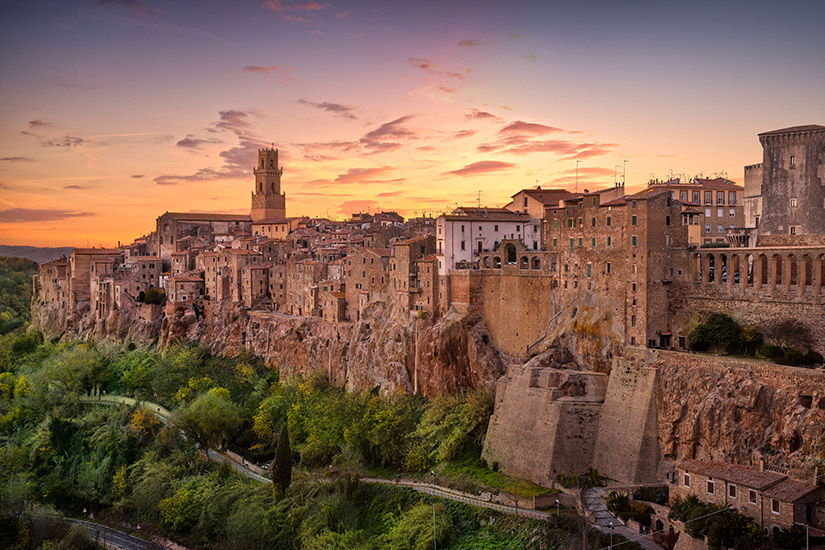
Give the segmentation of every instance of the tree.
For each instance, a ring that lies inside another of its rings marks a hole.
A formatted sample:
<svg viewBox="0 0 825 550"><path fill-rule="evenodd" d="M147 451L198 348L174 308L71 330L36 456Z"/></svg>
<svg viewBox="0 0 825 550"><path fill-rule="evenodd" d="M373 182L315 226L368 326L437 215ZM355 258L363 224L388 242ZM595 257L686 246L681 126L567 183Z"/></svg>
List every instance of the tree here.
<svg viewBox="0 0 825 550"><path fill-rule="evenodd" d="M798 319L790 318L781 318L769 323L764 330L766 336L780 346L786 353L789 348L806 349L810 349L813 339L811 332L808 326Z"/></svg>
<svg viewBox="0 0 825 550"><path fill-rule="evenodd" d="M242 421L239 407L232 402L229 391L224 388L213 388L199 396L187 406L177 411L176 422L183 431L203 447L219 444L222 440L232 434Z"/></svg>
<svg viewBox="0 0 825 550"><path fill-rule="evenodd" d="M739 344L741 330L739 326L732 318L727 315L718 313L714 313L703 323L694 328L689 335L690 345L693 350L702 351L713 345L714 352L718 354L721 348L728 348Z"/></svg>
<svg viewBox="0 0 825 550"><path fill-rule="evenodd" d="M292 463L291 448L289 438L287 423L284 421L280 434L271 468L271 472L273 485L276 495L283 495L291 483Z"/></svg>
<svg viewBox="0 0 825 550"><path fill-rule="evenodd" d="M164 291L153 287L146 290L143 301L147 304L161 304L165 296Z"/></svg>

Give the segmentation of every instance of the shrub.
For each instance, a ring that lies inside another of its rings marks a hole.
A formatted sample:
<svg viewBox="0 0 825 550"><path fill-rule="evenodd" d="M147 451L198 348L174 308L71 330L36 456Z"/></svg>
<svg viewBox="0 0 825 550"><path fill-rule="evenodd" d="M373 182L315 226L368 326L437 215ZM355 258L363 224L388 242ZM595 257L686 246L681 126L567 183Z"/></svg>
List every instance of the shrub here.
<svg viewBox="0 0 825 550"><path fill-rule="evenodd" d="M164 291L153 287L148 289L145 293L143 301L147 304L161 304L165 297Z"/></svg>
<svg viewBox="0 0 825 550"><path fill-rule="evenodd" d="M726 349L733 349L741 347L742 334L742 330L739 326L730 316L718 313L714 313L709 316L707 320L694 328L689 334L690 348L696 351L703 351L712 346L717 354L721 348Z"/></svg>
<svg viewBox="0 0 825 550"><path fill-rule="evenodd" d="M775 361L783 357L785 353L783 349L779 346L770 344L762 344L758 349L758 354L768 359Z"/></svg>
<svg viewBox="0 0 825 550"><path fill-rule="evenodd" d="M783 357L777 361L781 364L788 365L798 365L803 363L805 356L802 352L794 348L788 348L784 353Z"/></svg>
<svg viewBox="0 0 825 550"><path fill-rule="evenodd" d="M809 349L803 358L802 363L806 365L813 365L822 364L825 360L822 354Z"/></svg>

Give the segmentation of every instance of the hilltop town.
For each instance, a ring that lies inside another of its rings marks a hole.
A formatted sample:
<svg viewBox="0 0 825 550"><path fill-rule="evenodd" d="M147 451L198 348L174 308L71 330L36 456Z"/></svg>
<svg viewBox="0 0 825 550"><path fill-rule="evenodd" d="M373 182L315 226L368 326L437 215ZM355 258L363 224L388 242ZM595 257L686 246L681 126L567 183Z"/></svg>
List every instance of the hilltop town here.
<svg viewBox="0 0 825 550"><path fill-rule="evenodd" d="M763 162L744 167L744 187L723 177L651 180L643 190L629 194L622 182L605 189L516 188L510 202L500 207L463 206L445 215L405 220L395 212L356 213L347 222L288 216L277 148L259 149L249 215L165 212L156 218L155 231L119 248L78 248L65 258L42 264L35 278L32 322L46 334L104 337L142 345L197 340L224 354L251 351L289 373L325 369L331 382L354 389L380 388L432 395L477 387L496 387L496 407L485 442L484 459L506 471L544 484L591 467L620 482L642 483L707 476L716 462L773 472L772 485L791 475L814 479L825 428L825 377L821 371L691 352L690 331L712 314L725 314L751 330L765 333L787 325L806 335L809 354L825 353L825 129L811 124L762 133ZM755 396L746 403L737 402L737 394Z"/></svg>

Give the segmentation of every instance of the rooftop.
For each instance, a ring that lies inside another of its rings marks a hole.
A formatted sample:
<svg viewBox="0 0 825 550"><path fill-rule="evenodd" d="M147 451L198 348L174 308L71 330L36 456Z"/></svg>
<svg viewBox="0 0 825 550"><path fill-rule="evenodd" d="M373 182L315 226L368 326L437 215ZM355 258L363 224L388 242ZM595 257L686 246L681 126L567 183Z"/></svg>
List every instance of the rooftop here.
<svg viewBox="0 0 825 550"><path fill-rule="evenodd" d="M790 478L783 474L770 471L763 471L758 468L750 466L711 462L707 461L686 460L678 465L688 471L707 476L721 479L752 488L762 490L775 485L779 482Z"/></svg>
<svg viewBox="0 0 825 550"><path fill-rule="evenodd" d="M758 136L775 135L794 133L804 132L808 132L821 131L825 130L825 126L812 124L810 125L803 125L790 127L771 131L758 134Z"/></svg>
<svg viewBox="0 0 825 550"><path fill-rule="evenodd" d="M177 220L206 221L250 221L251 219L248 214L237 214L215 213L195 213L191 212L187 213L167 212L159 217L169 216Z"/></svg>

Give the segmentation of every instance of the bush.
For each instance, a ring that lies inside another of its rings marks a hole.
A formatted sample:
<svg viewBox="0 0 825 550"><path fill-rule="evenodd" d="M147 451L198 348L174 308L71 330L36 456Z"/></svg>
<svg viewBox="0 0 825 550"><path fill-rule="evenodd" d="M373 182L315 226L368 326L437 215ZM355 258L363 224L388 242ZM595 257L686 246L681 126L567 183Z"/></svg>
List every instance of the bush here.
<svg viewBox="0 0 825 550"><path fill-rule="evenodd" d="M810 350L803 356L802 364L808 365L812 365L823 364L825 361L825 359L821 353Z"/></svg>
<svg viewBox="0 0 825 550"><path fill-rule="evenodd" d="M690 348L696 351L703 351L708 349L712 346L717 354L722 349L730 350L742 347L742 330L738 324L728 315L717 313L713 313L705 321L694 328L689 334Z"/></svg>
<svg viewBox="0 0 825 550"><path fill-rule="evenodd" d="M780 346L769 344L762 344L758 349L758 354L768 359L776 361L777 360L784 357L785 352Z"/></svg>
<svg viewBox="0 0 825 550"><path fill-rule="evenodd" d="M148 289L145 293L143 301L147 304L161 304L165 297L164 291L153 287Z"/></svg>
<svg viewBox="0 0 825 550"><path fill-rule="evenodd" d="M805 356L802 352L794 348L790 348L785 351L783 357L777 360L780 364L789 365L798 365L803 363Z"/></svg>

